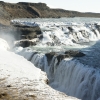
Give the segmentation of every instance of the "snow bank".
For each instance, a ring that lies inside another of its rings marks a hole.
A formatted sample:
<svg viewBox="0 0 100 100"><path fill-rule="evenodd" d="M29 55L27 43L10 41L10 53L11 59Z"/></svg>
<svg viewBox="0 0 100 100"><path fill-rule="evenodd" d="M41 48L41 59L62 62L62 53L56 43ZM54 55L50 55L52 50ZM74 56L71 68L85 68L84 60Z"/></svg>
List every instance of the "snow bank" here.
<svg viewBox="0 0 100 100"><path fill-rule="evenodd" d="M0 49L7 50L11 49L10 48L8 44L4 39L0 38Z"/></svg>
<svg viewBox="0 0 100 100"><path fill-rule="evenodd" d="M0 100L35 100L55 100L79 100L73 97L70 97L53 89L47 85L48 81L48 80L45 73L41 71L41 69L36 68L32 63L23 58L23 57L16 54L12 52L10 52L6 50L7 48L5 47L6 45L6 42L1 39L0 43L4 43L0 45L2 45L3 49L1 47L0 50ZM3 45L3 44L5 44L4 48Z"/></svg>

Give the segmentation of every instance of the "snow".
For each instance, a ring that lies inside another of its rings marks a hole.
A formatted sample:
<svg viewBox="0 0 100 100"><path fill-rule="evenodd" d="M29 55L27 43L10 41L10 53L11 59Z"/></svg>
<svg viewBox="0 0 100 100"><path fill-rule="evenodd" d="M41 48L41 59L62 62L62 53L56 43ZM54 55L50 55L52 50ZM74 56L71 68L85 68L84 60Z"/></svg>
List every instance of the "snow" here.
<svg viewBox="0 0 100 100"><path fill-rule="evenodd" d="M0 78L4 72L5 74L5 76L10 76L11 80L12 79L16 77L21 77L19 78L23 77L27 77L29 79L33 79L31 80L36 79L38 80L40 78L40 74L41 70L37 68L32 64L25 59L21 56L15 54L11 52L0 50L0 68L2 71L0 73ZM25 74L28 73L29 72L29 74ZM16 70L16 75L15 73Z"/></svg>
<svg viewBox="0 0 100 100"><path fill-rule="evenodd" d="M0 38L0 68L2 71L0 73L0 78L4 72L6 76L9 76L10 74L10 78L14 79L12 78L17 77L26 77L26 76L30 79L39 79L41 70L37 68L32 64L25 59L21 56L15 54L15 53L8 51L6 51L10 48L6 41ZM20 47L18 51L15 52L17 52L21 51L23 48ZM28 75L25 73L30 72ZM16 70L16 75L15 73ZM34 74L34 78L33 76Z"/></svg>
<svg viewBox="0 0 100 100"><path fill-rule="evenodd" d="M5 50L9 50L10 48L8 44L4 39L0 38L0 49Z"/></svg>

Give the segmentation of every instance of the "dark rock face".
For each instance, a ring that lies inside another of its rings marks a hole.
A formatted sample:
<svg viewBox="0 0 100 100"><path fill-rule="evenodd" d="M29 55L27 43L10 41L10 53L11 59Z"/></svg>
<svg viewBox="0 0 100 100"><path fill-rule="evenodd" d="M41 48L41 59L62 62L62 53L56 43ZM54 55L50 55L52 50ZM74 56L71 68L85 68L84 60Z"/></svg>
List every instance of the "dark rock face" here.
<svg viewBox="0 0 100 100"><path fill-rule="evenodd" d="M52 59L56 53L54 52L49 52L51 53L47 53L45 54L47 58L48 63L49 65Z"/></svg>
<svg viewBox="0 0 100 100"><path fill-rule="evenodd" d="M36 45L36 42L33 42L28 40L24 41L26 40L22 41L20 41L16 44L14 45L16 46L27 47Z"/></svg>
<svg viewBox="0 0 100 100"><path fill-rule="evenodd" d="M73 32L73 31L72 27L68 27L69 31Z"/></svg>
<svg viewBox="0 0 100 100"><path fill-rule="evenodd" d="M64 52L66 53L60 54L55 53L57 52L52 52L45 54L47 58L48 62L49 64L55 55L56 59L57 57L58 63L57 64L59 64L59 62L65 58L76 57L81 57L85 56L85 54L79 51L76 51L70 50L68 51Z"/></svg>
<svg viewBox="0 0 100 100"><path fill-rule="evenodd" d="M15 28L21 32L21 39L30 39L28 40L33 39L38 37L39 39L39 36L43 35L41 34L41 30L38 26L34 27L35 26L31 27L27 26L23 26L17 25L19 26L14 26Z"/></svg>
<svg viewBox="0 0 100 100"><path fill-rule="evenodd" d="M40 28L38 26L34 27L24 26L17 25L19 26L13 26L9 25L11 26L5 26L7 25L0 24L0 38L1 38L5 39L8 43L9 45L14 46L13 42L14 44L14 41L18 40L16 41L20 41L15 45L17 46L28 47L29 46L36 45L36 42L28 41L35 38L40 38L40 39L44 37L42 36Z"/></svg>
<svg viewBox="0 0 100 100"><path fill-rule="evenodd" d="M100 32L100 25L96 24L95 25L96 27L99 32Z"/></svg>
<svg viewBox="0 0 100 100"><path fill-rule="evenodd" d="M17 26L14 26L18 29L16 30L19 30L21 34L20 35L20 40L22 40L18 42L15 46L20 46L25 47L32 46L36 45L36 41L34 42L30 41L33 39L38 38L43 38L40 28L38 26L34 27L24 26L19 26L21 25ZM26 39L27 39L27 40L26 41Z"/></svg>
<svg viewBox="0 0 100 100"><path fill-rule="evenodd" d="M85 54L81 52L77 51L68 50L70 51L66 51L65 54L66 56L71 57L81 57L85 56Z"/></svg>

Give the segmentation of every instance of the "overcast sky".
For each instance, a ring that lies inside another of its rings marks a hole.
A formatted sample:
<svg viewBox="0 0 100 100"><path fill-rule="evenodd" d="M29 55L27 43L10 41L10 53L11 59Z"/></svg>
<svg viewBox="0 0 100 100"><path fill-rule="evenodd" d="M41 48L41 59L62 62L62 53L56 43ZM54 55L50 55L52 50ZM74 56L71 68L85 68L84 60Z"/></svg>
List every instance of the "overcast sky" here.
<svg viewBox="0 0 100 100"><path fill-rule="evenodd" d="M100 13L100 0L2 0L2 1L15 3L16 1L16 3L19 2L31 2L36 3L41 2L46 3L49 7L56 8L62 8L68 10L72 10L84 12L95 12Z"/></svg>

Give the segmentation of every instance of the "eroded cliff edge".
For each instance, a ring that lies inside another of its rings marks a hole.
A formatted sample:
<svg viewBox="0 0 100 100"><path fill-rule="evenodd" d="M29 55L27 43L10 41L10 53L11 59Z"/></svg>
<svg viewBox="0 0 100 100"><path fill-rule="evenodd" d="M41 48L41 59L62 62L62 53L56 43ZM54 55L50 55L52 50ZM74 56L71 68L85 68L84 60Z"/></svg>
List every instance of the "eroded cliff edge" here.
<svg viewBox="0 0 100 100"><path fill-rule="evenodd" d="M39 18L37 17L42 18L53 18L68 17L100 17L100 13L83 13L75 11L71 11L62 9L53 9L49 7L44 3L31 3L21 2L14 4L16 3L6 3L2 1L0 1L0 23L7 24L9 24L9 22L11 19L18 18Z"/></svg>

